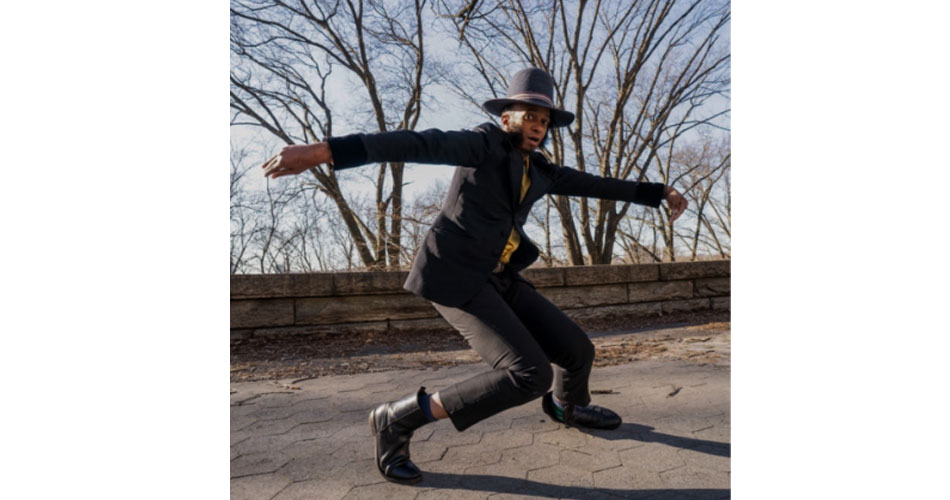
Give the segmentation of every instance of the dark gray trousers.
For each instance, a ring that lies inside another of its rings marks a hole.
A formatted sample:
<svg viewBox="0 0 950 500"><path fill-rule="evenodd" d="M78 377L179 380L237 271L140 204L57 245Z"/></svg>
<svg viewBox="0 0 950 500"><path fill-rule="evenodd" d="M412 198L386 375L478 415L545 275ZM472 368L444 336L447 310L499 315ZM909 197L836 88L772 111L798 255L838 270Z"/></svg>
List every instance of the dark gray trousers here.
<svg viewBox="0 0 950 500"><path fill-rule="evenodd" d="M526 403L543 395L554 385L554 393L559 399L583 406L590 403L588 383L594 356L594 348L586 333L559 309L526 283L515 278L514 272L506 269L501 273L492 275L472 299L459 307L448 307L433 303L440 315L459 331L471 346L492 369L439 391L441 402L457 430L461 431L480 421L507 409Z"/></svg>

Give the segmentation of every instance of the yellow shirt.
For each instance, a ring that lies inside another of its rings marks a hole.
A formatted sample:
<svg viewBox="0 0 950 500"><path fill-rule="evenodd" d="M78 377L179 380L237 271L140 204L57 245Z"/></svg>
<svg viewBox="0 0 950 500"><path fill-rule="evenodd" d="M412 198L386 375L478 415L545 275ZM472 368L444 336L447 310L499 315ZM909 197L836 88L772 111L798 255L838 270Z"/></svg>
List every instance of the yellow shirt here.
<svg viewBox="0 0 950 500"><path fill-rule="evenodd" d="M509 261L511 256L518 247L520 243L520 236L514 227L512 230L503 252L500 258L500 263L507 264ZM528 173L530 163L528 155L523 155L524 161L524 167L522 179L521 190L519 201L523 201L524 198L530 186L530 179Z"/></svg>

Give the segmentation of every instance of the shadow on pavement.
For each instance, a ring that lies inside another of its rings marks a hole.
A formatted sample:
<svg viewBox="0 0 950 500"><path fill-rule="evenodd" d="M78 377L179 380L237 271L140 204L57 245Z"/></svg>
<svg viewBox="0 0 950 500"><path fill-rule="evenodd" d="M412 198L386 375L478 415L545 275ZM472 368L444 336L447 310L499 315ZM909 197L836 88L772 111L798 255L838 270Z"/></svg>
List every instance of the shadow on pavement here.
<svg viewBox="0 0 950 500"><path fill-rule="evenodd" d="M489 492L552 498L586 500L591 499L616 497L636 499L645 498L657 499L670 498L722 499L730 497L730 489L650 489L636 490L554 485L530 480L492 475L466 474L457 474L425 472L423 481L418 483L418 487L435 488L460 489Z"/></svg>
<svg viewBox="0 0 950 500"><path fill-rule="evenodd" d="M684 437L655 432L653 427L639 424L623 423L620 427L614 430L606 431L591 430L577 427L579 431L607 440L633 440L643 442L652 442L664 444L673 447L687 449L716 456L731 457L731 444L727 443Z"/></svg>

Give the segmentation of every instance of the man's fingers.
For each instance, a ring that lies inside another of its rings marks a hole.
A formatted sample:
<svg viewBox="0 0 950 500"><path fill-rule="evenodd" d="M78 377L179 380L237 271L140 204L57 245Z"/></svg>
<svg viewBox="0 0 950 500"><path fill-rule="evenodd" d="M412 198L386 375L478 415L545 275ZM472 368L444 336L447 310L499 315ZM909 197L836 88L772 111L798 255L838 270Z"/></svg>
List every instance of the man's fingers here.
<svg viewBox="0 0 950 500"><path fill-rule="evenodd" d="M276 168L280 161L279 156L275 156L266 162L263 166L265 171L265 175Z"/></svg>
<svg viewBox="0 0 950 500"><path fill-rule="evenodd" d="M279 155L271 159L265 166L265 176L272 176L276 173L282 171L287 168L281 164L283 158Z"/></svg>
<svg viewBox="0 0 950 500"><path fill-rule="evenodd" d="M265 172L265 177L275 178L283 176L292 175L297 175L301 173L305 169L301 169L284 165L282 165Z"/></svg>

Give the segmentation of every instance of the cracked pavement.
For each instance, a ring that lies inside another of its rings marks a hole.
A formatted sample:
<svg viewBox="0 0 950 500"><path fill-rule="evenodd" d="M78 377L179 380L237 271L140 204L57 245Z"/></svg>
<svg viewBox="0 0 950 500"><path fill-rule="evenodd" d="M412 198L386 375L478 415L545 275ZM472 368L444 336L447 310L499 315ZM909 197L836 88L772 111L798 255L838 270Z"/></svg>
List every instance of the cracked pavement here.
<svg viewBox="0 0 950 500"><path fill-rule="evenodd" d="M666 498L709 499L730 498L730 370L728 365L701 365L680 360L646 360L593 369L591 380L592 402L616 410L625 420L620 428L612 431L584 431L553 422L540 410L540 399L501 413L458 433L447 419L428 424L416 431L411 443L411 457L424 473L424 481L407 487L385 481L374 466L374 441L367 423L368 412L378 404L407 395L424 385L431 393L487 369L482 363L426 370L402 370L290 380L231 383L231 499L475 499L560 498L567 499Z"/></svg>

